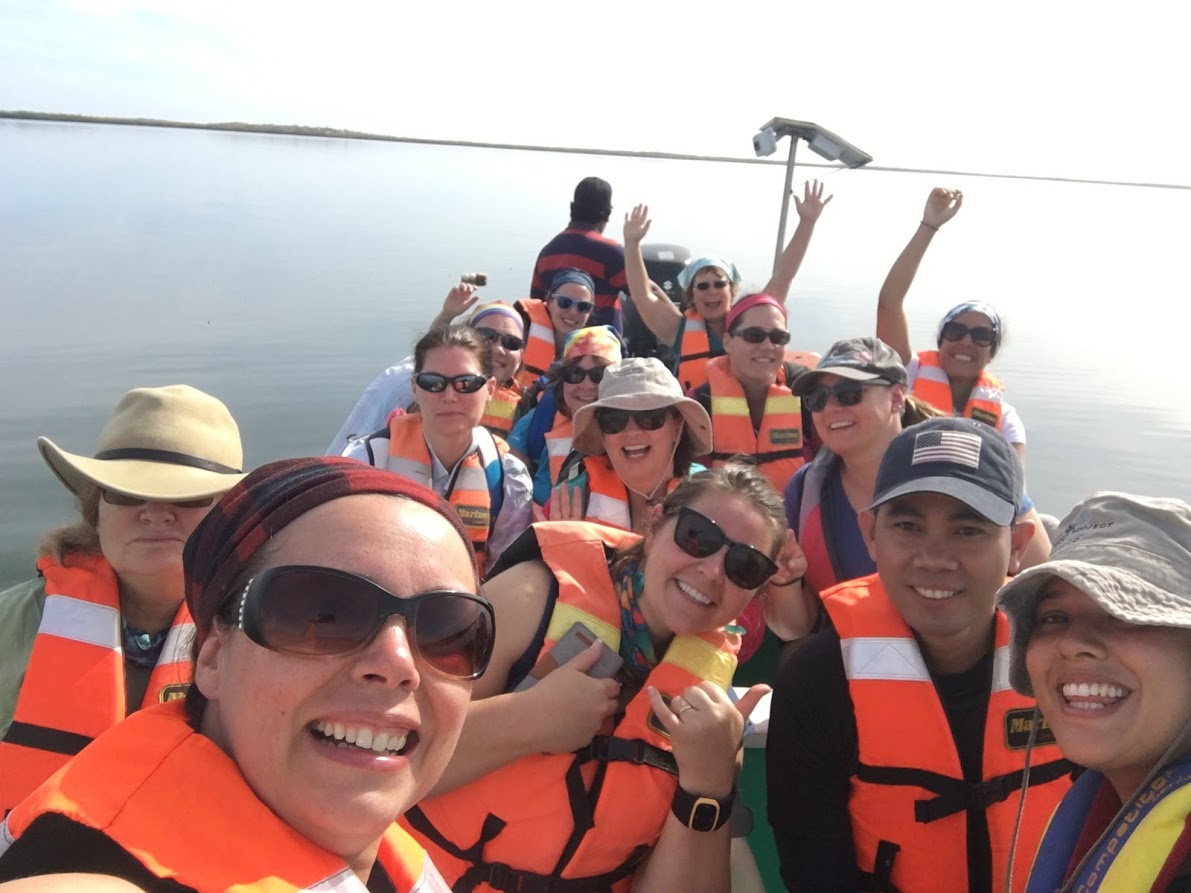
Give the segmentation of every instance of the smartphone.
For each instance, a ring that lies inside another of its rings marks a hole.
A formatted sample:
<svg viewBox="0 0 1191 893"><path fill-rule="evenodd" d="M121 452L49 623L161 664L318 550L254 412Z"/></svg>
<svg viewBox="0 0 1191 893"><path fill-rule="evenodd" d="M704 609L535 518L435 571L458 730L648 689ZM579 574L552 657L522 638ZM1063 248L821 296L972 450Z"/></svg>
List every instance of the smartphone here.
<svg viewBox="0 0 1191 893"><path fill-rule="evenodd" d="M515 687L514 691L523 691L529 689L551 672L572 659L599 639L583 622L576 622L547 652L543 653L525 678ZM597 661L586 673L593 678L612 678L620 669L623 662L621 656L603 643L601 653Z"/></svg>

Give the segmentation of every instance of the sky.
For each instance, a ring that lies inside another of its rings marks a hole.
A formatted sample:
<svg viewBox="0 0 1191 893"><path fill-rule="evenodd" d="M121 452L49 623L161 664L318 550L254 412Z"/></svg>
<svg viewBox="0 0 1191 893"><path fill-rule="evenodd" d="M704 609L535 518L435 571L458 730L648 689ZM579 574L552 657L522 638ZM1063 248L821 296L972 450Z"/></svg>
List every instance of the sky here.
<svg viewBox="0 0 1191 893"><path fill-rule="evenodd" d="M1185 184L1191 183L1183 153L1191 128L1185 109L1190 66L1178 0L1121 2L1046 0L963 3L947 0L830 3L766 2L519 2L337 0L310 4L301 0L0 0L0 109L171 119L327 126L402 136L749 157L756 129L775 115L817 122L864 150L885 166Z"/></svg>

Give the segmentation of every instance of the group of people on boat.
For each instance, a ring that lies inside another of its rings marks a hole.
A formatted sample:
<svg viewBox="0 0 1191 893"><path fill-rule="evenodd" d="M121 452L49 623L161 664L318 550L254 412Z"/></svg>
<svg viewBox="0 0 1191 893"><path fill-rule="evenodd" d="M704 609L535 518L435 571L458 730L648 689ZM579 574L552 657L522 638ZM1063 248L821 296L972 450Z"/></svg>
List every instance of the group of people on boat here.
<svg viewBox="0 0 1191 893"><path fill-rule="evenodd" d="M78 502L78 520L43 537L33 578L0 594L0 890L183 890L728 891L748 826L739 783L743 732L768 695L767 814L789 891L1191 890L1191 506L1178 499L1097 492L1076 507L1050 537L1024 488L1025 427L989 366L1004 342L1004 323L991 305L969 300L943 314L933 350L912 351L903 303L931 240L961 209L962 193L936 188L879 293L876 334L845 333L821 354L792 350L787 296L830 196L813 182L795 199L800 222L763 291L748 293L732 260L708 254L679 273L680 305L650 275L641 245L652 225L644 204L624 215L624 249L602 233L612 214L610 185L590 177L577 186L569 224L538 256L530 298L482 302L474 285L456 286L410 355L374 379L323 456L276 461L245 474L239 428L223 402L188 385L136 388L120 398L89 457L39 437L41 456ZM771 684L731 685L767 637L781 643L782 662ZM648 356L628 356L622 299L664 348Z"/></svg>

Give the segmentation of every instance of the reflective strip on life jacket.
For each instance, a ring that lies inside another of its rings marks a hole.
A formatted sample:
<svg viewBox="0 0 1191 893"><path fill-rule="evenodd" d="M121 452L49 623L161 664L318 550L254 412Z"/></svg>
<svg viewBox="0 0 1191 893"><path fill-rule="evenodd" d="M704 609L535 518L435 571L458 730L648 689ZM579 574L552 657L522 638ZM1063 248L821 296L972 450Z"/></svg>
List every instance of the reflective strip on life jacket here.
<svg viewBox="0 0 1191 893"><path fill-rule="evenodd" d="M557 413L554 427L545 435L545 442L549 461L551 485L558 485L564 462L573 450L573 432L572 421L561 413Z"/></svg>
<svg viewBox="0 0 1191 893"><path fill-rule="evenodd" d="M929 403L949 415L956 414L949 377L942 368L938 351L923 351L918 353L919 368L912 391L915 396ZM1000 381L986 370L982 370L974 385L961 416L984 422L1000 430L1003 412L1002 404L1004 387Z"/></svg>
<svg viewBox="0 0 1191 893"><path fill-rule="evenodd" d="M515 379L511 384L497 387L479 423L492 433L504 436L511 432L514 425L514 417L523 393L523 388Z"/></svg>
<svg viewBox="0 0 1191 893"><path fill-rule="evenodd" d="M545 301L533 299L523 299L515 302L515 306L519 309L528 321L526 339L526 346L522 356L522 367L517 373L517 380L524 387L530 387L537 378L548 370L556 358L557 350L555 339L555 332Z"/></svg>

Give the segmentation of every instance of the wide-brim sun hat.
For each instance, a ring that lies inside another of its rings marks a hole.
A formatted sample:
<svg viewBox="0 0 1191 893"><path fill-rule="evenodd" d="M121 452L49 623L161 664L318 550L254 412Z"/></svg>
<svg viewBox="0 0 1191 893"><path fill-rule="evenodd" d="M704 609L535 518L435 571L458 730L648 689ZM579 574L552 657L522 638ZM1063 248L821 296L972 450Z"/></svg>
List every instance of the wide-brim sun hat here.
<svg viewBox="0 0 1191 893"><path fill-rule="evenodd" d="M1034 696L1025 662L1026 649L1034 629L1037 606L1047 582L1056 576L1080 590L1107 613L1123 621L1140 626L1191 628L1191 506L1179 499L1143 497L1102 490L1075 507L1061 523L1049 560L1019 574L1001 588L996 596L1012 627L1010 682L1019 693Z"/></svg>
<svg viewBox="0 0 1191 893"><path fill-rule="evenodd" d="M243 480L243 451L238 427L225 405L215 397L187 385L132 389L121 398L103 428L94 455L88 457L63 450L47 437L38 437L37 446L48 466L70 491L79 497L90 485L140 499L178 502L220 495Z"/></svg>
<svg viewBox="0 0 1191 893"><path fill-rule="evenodd" d="M694 456L705 455L711 452L712 444L711 421L706 411L698 402L685 396L679 383L663 363L655 358L629 358L607 369L599 386L599 398L594 402L579 408L573 418L573 448L590 456L605 454L603 438L595 419L595 412L601 409L618 409L632 411L646 411L672 406L681 414L692 443Z"/></svg>

